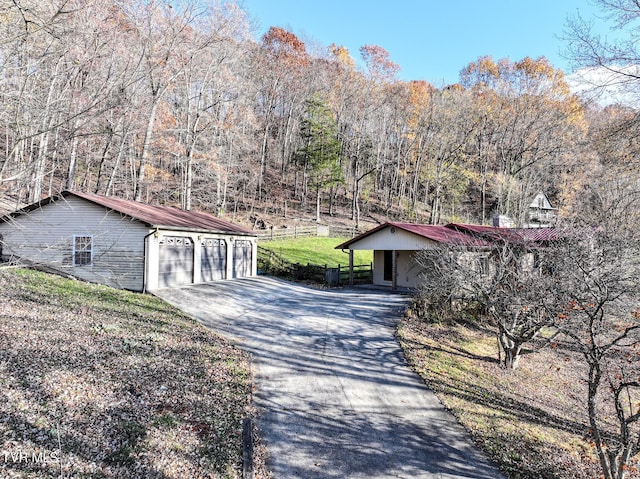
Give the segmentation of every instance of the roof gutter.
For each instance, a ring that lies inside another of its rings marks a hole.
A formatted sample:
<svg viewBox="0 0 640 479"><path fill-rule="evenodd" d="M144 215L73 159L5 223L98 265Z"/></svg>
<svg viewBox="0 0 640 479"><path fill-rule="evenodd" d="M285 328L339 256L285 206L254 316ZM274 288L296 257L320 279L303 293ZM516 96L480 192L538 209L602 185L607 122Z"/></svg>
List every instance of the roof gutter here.
<svg viewBox="0 0 640 479"><path fill-rule="evenodd" d="M158 234L159 229L157 228L153 231L149 232L148 234L144 236L143 241L143 255L144 259L143 276L143 284L142 293L147 293L147 273L149 265L149 261L147 247L147 240L151 235Z"/></svg>
<svg viewBox="0 0 640 479"><path fill-rule="evenodd" d="M153 228L157 231L161 230L172 231L190 232L197 233L204 233L225 235L244 236L256 236L258 235L252 232L236 231L232 231L214 230L197 228L187 227L172 226L154 225L147 225Z"/></svg>

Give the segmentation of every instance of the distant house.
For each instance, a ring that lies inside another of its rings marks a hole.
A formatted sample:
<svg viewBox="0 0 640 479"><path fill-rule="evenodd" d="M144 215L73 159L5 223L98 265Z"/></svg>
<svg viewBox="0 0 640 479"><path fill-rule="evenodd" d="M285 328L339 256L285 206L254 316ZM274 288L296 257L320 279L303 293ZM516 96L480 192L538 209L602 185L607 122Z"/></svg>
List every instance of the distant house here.
<svg viewBox="0 0 640 479"><path fill-rule="evenodd" d="M4 260L33 265L40 265L71 275L80 279L134 291L143 291L215 280L256 275L257 240L252 231L204 213L159 206L152 206L133 201L84 193L66 191L0 218L0 254Z"/></svg>
<svg viewBox="0 0 640 479"><path fill-rule="evenodd" d="M527 222L526 227L536 228L537 227L549 227L555 224L557 216L557 209L552 206L547 196L543 192L538 192L529 206L527 214Z"/></svg>
<svg viewBox="0 0 640 479"><path fill-rule="evenodd" d="M386 223L337 246L336 249L349 250L351 258L353 250L373 250L373 284L393 287L414 288L419 285L422 267L416 260L417 253L423 250L436 248L444 245L453 248L461 248L474 253L473 261L477 262L478 268L488 269L488 259L498 240L503 241L526 241L542 244L555 238L556 232L554 228L540 229L527 229L499 228L487 226L457 224L453 223L443 226L401 223Z"/></svg>
<svg viewBox="0 0 640 479"><path fill-rule="evenodd" d="M557 214L558 210L552 206L547 196L542 192L538 192L526 209L523 222L523 228L537 228L554 226L557 222ZM493 227L513 228L516 222L510 217L496 213L493 217L492 221Z"/></svg>

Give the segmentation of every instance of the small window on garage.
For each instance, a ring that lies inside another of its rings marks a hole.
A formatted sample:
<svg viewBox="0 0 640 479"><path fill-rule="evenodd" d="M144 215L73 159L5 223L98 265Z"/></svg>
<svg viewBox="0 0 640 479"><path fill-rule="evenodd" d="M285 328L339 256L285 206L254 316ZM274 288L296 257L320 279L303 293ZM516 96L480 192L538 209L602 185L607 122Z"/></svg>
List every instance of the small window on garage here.
<svg viewBox="0 0 640 479"><path fill-rule="evenodd" d="M73 262L74 266L78 266L91 265L93 257L93 245L92 236L85 236L75 235L73 238Z"/></svg>

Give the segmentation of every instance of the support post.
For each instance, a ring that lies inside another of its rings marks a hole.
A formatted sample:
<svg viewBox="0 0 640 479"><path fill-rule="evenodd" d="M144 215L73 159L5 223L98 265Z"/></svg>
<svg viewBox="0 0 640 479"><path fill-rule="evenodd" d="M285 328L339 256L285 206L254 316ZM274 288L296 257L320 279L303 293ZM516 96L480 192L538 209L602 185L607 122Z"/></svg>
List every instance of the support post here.
<svg viewBox="0 0 640 479"><path fill-rule="evenodd" d="M397 272L398 274L397 256L398 254L396 250L392 250L392 290L397 290Z"/></svg>
<svg viewBox="0 0 640 479"><path fill-rule="evenodd" d="M349 250L349 286L353 286L354 284L354 250L350 249Z"/></svg>

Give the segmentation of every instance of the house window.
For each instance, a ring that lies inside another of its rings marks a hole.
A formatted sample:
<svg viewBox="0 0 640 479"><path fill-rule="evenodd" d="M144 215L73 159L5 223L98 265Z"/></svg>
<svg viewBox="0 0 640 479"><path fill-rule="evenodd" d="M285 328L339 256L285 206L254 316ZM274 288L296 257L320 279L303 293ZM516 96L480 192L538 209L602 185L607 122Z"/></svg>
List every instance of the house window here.
<svg viewBox="0 0 640 479"><path fill-rule="evenodd" d="M475 258L472 265L472 269L476 272L483 276L487 276L489 273L489 258L486 256L480 256Z"/></svg>
<svg viewBox="0 0 640 479"><path fill-rule="evenodd" d="M73 243L73 265L76 266L91 265L93 258L93 247L92 236L74 236Z"/></svg>

